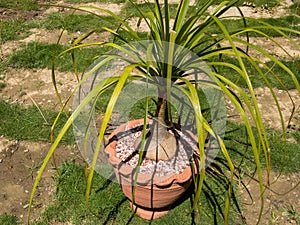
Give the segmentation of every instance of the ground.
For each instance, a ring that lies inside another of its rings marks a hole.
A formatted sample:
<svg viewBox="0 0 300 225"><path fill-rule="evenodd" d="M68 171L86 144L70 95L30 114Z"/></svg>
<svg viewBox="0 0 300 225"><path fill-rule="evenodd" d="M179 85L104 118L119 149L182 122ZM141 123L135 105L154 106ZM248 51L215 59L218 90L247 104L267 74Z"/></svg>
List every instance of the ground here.
<svg viewBox="0 0 300 225"><path fill-rule="evenodd" d="M2 136L0 138L0 179L2 183L0 187L0 215L5 213L16 215L25 222L27 215L28 202L35 175L44 157L50 146L50 143L10 140ZM8 100L12 103L20 103L26 106L35 104L44 107L58 110L59 106L50 77L51 71L47 69L10 69L6 74L4 80L6 86L0 93L0 98L4 100ZM299 186L300 173L284 175L275 172L271 172L271 183L270 190L266 190L266 201L265 210L263 214L261 224L299 224L300 198L300 190ZM33 217L38 217L51 199L54 190L53 181L53 177L57 173L53 162L48 167L39 186L37 196L33 210ZM294 106L296 106L296 113L291 123L294 128L299 129L300 119L300 99L299 94L296 90L292 90L288 93L282 90L274 89L282 108L283 118L287 122ZM61 30L49 31L42 29L32 29L32 35L22 40L7 42L1 48L2 57L6 56L20 47L21 43L27 43L33 40L50 43L56 42ZM245 215L249 224L255 224L259 208L258 186L254 179L244 177L253 199L245 191L241 191L241 198L245 205ZM264 120L268 126L276 129L280 128L280 124L279 115L273 113L273 108L275 104L271 99L271 93L265 88L259 88L255 90L258 98L259 104ZM56 163L59 165L67 159L72 159L82 162L80 156L75 146L71 146L61 145L57 150L60 156ZM70 73L58 72L61 82L60 90L64 90L63 98L67 97L75 83L75 79ZM24 15L11 14L8 9L0 9L0 18L23 16L21 17L40 17L47 13L59 9L54 8L50 10L39 11ZM277 49L265 42L264 38L256 38L253 42L280 56L281 50ZM250 15L265 16L275 15L267 11L263 11L253 12L252 7L244 7L245 13ZM64 33L62 37L62 43L66 43L76 34L70 34ZM275 16L279 17L285 13L280 7L276 12ZM234 116L237 113L228 104L229 113ZM119 10L118 5L107 5L109 9ZM290 54L296 56L300 53L290 48ZM300 38L294 40L299 43ZM290 0L285 3L291 4ZM239 121L239 118L232 118ZM280 43L280 39L276 40Z"/></svg>

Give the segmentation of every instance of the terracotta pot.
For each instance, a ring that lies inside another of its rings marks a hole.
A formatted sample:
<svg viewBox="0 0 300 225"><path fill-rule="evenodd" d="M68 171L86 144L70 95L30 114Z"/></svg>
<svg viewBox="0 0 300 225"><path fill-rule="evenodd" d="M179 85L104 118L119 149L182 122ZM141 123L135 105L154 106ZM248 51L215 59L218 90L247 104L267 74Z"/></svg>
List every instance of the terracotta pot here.
<svg viewBox="0 0 300 225"><path fill-rule="evenodd" d="M143 124L143 119L139 120L134 120L120 126L110 135L109 139L112 140L105 149L109 161L112 165L117 179L122 188L123 192L130 201L130 205L140 217L149 220L163 216L170 210L176 201L178 201L186 191L192 185L192 172L190 167L185 168L181 174L172 174L165 177L160 177L153 179L153 175L149 174L139 174L137 183L134 194L134 203L132 203L133 198L132 197L133 187L135 175L135 168L129 166L123 162L120 158L116 157L116 153L117 135L125 131L126 126L130 129Z"/></svg>

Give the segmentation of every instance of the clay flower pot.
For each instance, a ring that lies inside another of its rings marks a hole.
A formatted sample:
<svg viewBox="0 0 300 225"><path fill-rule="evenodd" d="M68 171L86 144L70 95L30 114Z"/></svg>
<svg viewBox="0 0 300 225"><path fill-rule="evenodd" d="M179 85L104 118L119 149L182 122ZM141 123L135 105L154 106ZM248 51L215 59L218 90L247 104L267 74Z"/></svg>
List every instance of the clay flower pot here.
<svg viewBox="0 0 300 225"><path fill-rule="evenodd" d="M118 136L122 136L125 130L136 127L143 124L143 119L131 121L118 127L109 137L110 143L106 146L105 151L108 157L108 161L112 164L117 179L124 193L129 200L131 208L141 217L148 220L154 219L162 216L168 213L174 203L180 199L192 183L192 171L190 166L187 166L181 173L175 174L171 174L161 177L152 175L154 174L143 174L139 173L133 197L133 190L136 168L128 165L123 161L117 157L116 148L118 141Z"/></svg>

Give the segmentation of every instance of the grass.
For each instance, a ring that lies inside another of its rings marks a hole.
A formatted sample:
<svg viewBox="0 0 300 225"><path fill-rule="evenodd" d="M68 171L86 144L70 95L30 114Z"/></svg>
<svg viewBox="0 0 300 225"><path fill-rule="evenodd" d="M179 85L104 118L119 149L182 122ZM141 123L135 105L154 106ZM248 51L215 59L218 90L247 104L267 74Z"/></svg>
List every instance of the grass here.
<svg viewBox="0 0 300 225"><path fill-rule="evenodd" d="M57 112L52 111L41 108L42 114L36 107L32 106L28 108L24 108L20 105L16 104L11 104L4 101L0 101L0 134L12 139L21 140L41 141L50 142L50 132L51 126L57 116ZM62 143L71 144L74 142L73 134L69 131L64 138ZM66 120L66 116L62 116L56 131L60 129Z"/></svg>
<svg viewBox="0 0 300 225"><path fill-rule="evenodd" d="M16 10L26 10L24 11L36 10L38 9L37 2L39 1L35 0L5 0L0 2L0 8L6 8Z"/></svg>
<svg viewBox="0 0 300 225"><path fill-rule="evenodd" d="M137 8L142 12L151 12L154 8L154 3L147 3L138 4L137 6L133 6L129 1L125 6L124 10L126 16L135 17L140 17L140 12L135 8ZM175 18L176 14L177 4L170 4L169 7L170 5L169 11L170 9L170 16L171 18ZM190 14L194 14L192 13L196 11L196 6L190 6L187 13ZM200 2L202 1L198 1ZM198 3L200 4L202 3Z"/></svg>
<svg viewBox="0 0 300 225"><path fill-rule="evenodd" d="M119 24L115 24L110 16L97 16L89 14L51 13L45 19L28 21L20 18L8 21L0 21L1 41L3 42L21 39L29 35L29 28L44 28L49 30L58 29L66 29L69 33L86 32L94 28L96 23L98 28L105 26L113 29L117 28ZM265 22L269 22L270 24L280 26L284 28L292 28L300 32L300 18L292 14L299 14L299 4L295 2L290 8L291 14L281 18L268 18L248 19L247 22L250 25L255 25L259 24L258 21ZM126 17L130 16L139 17L140 15L137 9L130 3L126 3L125 7L121 16ZM224 22L227 28L232 31L239 29L243 24L243 20L235 20L229 19ZM144 3L137 6L141 11L150 11L153 7L153 3ZM175 4L171 5L170 12L172 18L176 15L174 13L177 6ZM264 28L264 31L271 36L279 36L279 34ZM213 25L209 33L219 33L219 28ZM256 5L260 6L267 3L264 1L257 1ZM196 6L191 6L189 9L190 13L194 12ZM14 9L13 1L9 1L8 6L11 4ZM279 2L274 0L272 5L275 5Z"/></svg>
<svg viewBox="0 0 300 225"><path fill-rule="evenodd" d="M278 37L282 36L281 34L271 29L266 28L263 23L268 23L274 26L282 27L284 29L289 28L299 32L300 30L299 23L300 25L300 18L297 16L293 15L289 15L279 18L259 18L255 19L251 18L246 18L245 20L248 26L251 27L257 27L257 29L262 31L269 36L274 37ZM241 27L244 27L244 21L240 19L236 19L228 18L228 19L221 21L224 25L230 32L234 32L238 31ZM214 26L211 26L208 32L217 34L220 33L220 28L216 25L212 25ZM260 34L249 32L248 35L250 36L257 37L261 36ZM300 36L295 34L291 32L289 36L294 37ZM263 26L262 28L260 27Z"/></svg>
<svg viewBox="0 0 300 225"><path fill-rule="evenodd" d="M36 42L31 42L17 50L9 57L8 66L19 69L20 68L51 68L52 64L52 60L61 52L67 49L69 47L63 45L51 44ZM81 63L78 66L78 70L81 72L85 71L89 65L93 62L94 58L100 54L108 51L108 48L104 47L99 47L97 48L90 48L80 49L75 51L76 60ZM65 55L57 60L56 65L56 69L62 71L73 71L73 64L71 60L71 53Z"/></svg>
<svg viewBox="0 0 300 225"><path fill-rule="evenodd" d="M42 219L33 223L35 225L51 224L55 222L60 222L64 223L69 222L73 224L149 224L149 222L140 218L131 211L125 198L118 184L104 178L97 174L94 176L93 187L88 208L85 204L85 185L84 168L78 164L70 163L66 163L60 168L60 172L56 179L56 187L55 200L46 209L42 215ZM224 199L218 199L218 204L210 204L208 200L212 189L220 194L223 190L213 178L209 174L205 181L204 195L202 201L201 211L196 213L194 220L189 214L190 201L187 195L183 203L174 208L165 216L151 222L151 224L189 224L193 221L197 224L219 224L221 218L213 213L209 216L205 212L216 210L214 207L223 207ZM296 160L300 157L299 144L283 143L278 132L273 131L269 131L271 146L273 165L272 169L276 171L281 170L285 173L291 173L299 171L300 167L300 163ZM243 125L234 123L229 123L227 133L227 137L228 145L233 147L230 151L238 166L241 159L238 152L243 152L247 146L245 145L247 136ZM253 163L246 158L243 164L243 171L254 171ZM238 213L236 207L231 215L231 224L238 219ZM282 167L285 161L290 163ZM222 194L217 196L223 196Z"/></svg>
<svg viewBox="0 0 300 225"><path fill-rule="evenodd" d="M7 86L6 85L3 81L2 83L0 79L0 91Z"/></svg>
<svg viewBox="0 0 300 225"><path fill-rule="evenodd" d="M294 138L296 141L296 143L292 143L286 140L282 133L268 128L267 132L269 140L271 155L271 169L274 171L281 172L285 174L293 173L297 173L300 169L300 164L299 160L300 154L300 148L298 136L300 135L300 131L295 132L287 134L286 138ZM243 160L243 170L247 170L252 171L255 169L251 149L244 125L232 122L227 122L227 129L225 139L225 143L230 151L234 160L236 165L240 165L242 160ZM246 157L242 159L242 157L246 151Z"/></svg>
<svg viewBox="0 0 300 225"><path fill-rule="evenodd" d="M66 49L67 47L55 44L48 44L37 42L31 42L27 44L29 45L24 45L16 51L9 57L9 61L8 62L10 67L19 69L20 68L51 68L51 62L54 56L56 56L60 52Z"/></svg>
<svg viewBox="0 0 300 225"><path fill-rule="evenodd" d="M237 4L238 6L247 5L254 7L261 7L268 8L268 9L272 8L276 6L280 3L280 0L251 0L249 1L239 1ZM218 3L223 2L218 0L215 2Z"/></svg>
<svg viewBox="0 0 300 225"><path fill-rule="evenodd" d="M58 113L48 110L42 109L43 116L36 107L32 106L26 109L19 105L14 105L0 100L0 121L1 125L0 129L0 133L7 137L20 140L43 141L49 141L50 128L57 114ZM291 137L295 139L297 143L286 142L280 132L270 129L268 133L270 141L272 161L272 169L276 171L282 170L285 173L292 173L300 170L300 163L298 160L300 157L300 131L298 130L291 133L287 134L287 138ZM247 144L247 137L244 125L231 122L227 122L226 143L229 147L231 153L236 156L236 162L240 161L239 154L240 156L246 149L250 153L251 149ZM63 143L73 144L73 136L71 132L68 133L63 140ZM59 124L56 130L59 130L66 120L66 116L62 116ZM249 161L249 166L253 164L253 162Z"/></svg>
<svg viewBox="0 0 300 225"><path fill-rule="evenodd" d="M57 188L54 202L48 206L42 216L42 219L33 223L35 225L53 224L55 222L63 222L61 223L71 222L76 225L83 224L134 224L138 225L149 224L149 221L142 219L133 213L129 207L128 203L118 184L114 182L111 182L96 174L94 178L93 188L88 208L85 204L85 198L84 194L85 190L85 185L84 169L82 166L72 163L67 163L60 168L59 176L55 179ZM154 225L166 224L170 225L185 224L192 224L192 220L197 224L213 224L213 218L211 218L205 214L205 210L211 210L204 202L203 211L196 213L194 220L189 213L190 201L187 197L184 202L172 210L165 216L150 222ZM216 218L216 220L220 220L222 218ZM232 223L235 218L231 218Z"/></svg>
<svg viewBox="0 0 300 225"><path fill-rule="evenodd" d="M249 26L256 26L261 24L259 23L269 23L275 26L279 26L285 28L290 28L300 32L300 28L299 26L300 22L299 13L299 4L296 3L290 6L290 15L279 18L257 18L255 19L251 18L247 18L246 21ZM137 6L133 6L129 1L124 7L125 17L140 17L140 12L138 11L145 12L151 12L154 8L154 3L146 3L138 4ZM239 19L228 19L223 21L224 24L229 31L235 31L244 26L243 20ZM254 3L257 7L269 5L267 8L271 8L277 5L280 1L248 1ZM274 37L282 35L269 29L262 29L266 34ZM174 19L177 6L178 5L174 4L170 6L170 17ZM220 29L216 25L210 27L209 33L219 33ZM192 14L196 7L200 6L190 6L188 14ZM258 36L257 34L249 33L249 35ZM242 6L242 1L240 1L239 6ZM201 0L199 4L203 3ZM296 35L290 34L294 36Z"/></svg>
<svg viewBox="0 0 300 225"><path fill-rule="evenodd" d="M296 2L290 6L289 9L291 14L294 14L299 16L300 14L300 2Z"/></svg>
<svg viewBox="0 0 300 225"><path fill-rule="evenodd" d="M35 4L39 1L35 0L9 0L1 2L0 3L0 7L7 8L15 9L30 10L35 10L37 9L37 5ZM246 1L256 7L260 7L271 8L276 6L281 2L278 0L253 0L249 1ZM125 0L66 0L63 2L74 4L94 2L105 3L124 3L127 1ZM54 3L58 1L56 0L50 0L52 1L47 1L47 3ZM245 2L241 1L237 4L239 5L243 5L244 3ZM220 3L222 1L220 0L216 0L216 4ZM203 4L203 1L200 1L199 4Z"/></svg>
<svg viewBox="0 0 300 225"><path fill-rule="evenodd" d="M145 2L145 3L138 4L137 7L133 6L131 2L127 2L123 11L125 12L126 17L128 16L135 17L139 17L140 15L139 9L141 12L152 12L150 11L154 9L154 3ZM269 9L270 9L276 6L281 2L277 0L268 1L266 0L255 0L253 1L247 1L249 5L251 5L254 7L263 7ZM188 13L191 14L195 11L195 8L198 8L203 6L206 2L207 1L197 1L197 5L190 5ZM176 11L177 5L177 4L170 4L170 17L174 19ZM236 6L241 6L245 4L245 2L243 1L239 1ZM223 1L222 0L218 1L219 0L215 0L215 5L219 4Z"/></svg>
<svg viewBox="0 0 300 225"><path fill-rule="evenodd" d="M55 179L56 184L55 199L45 210L41 216L41 219L32 223L34 225L41 225L52 224L56 222L66 223L71 221L74 224L145 224L150 223L140 218L131 211L127 201L118 184L110 181L96 174L94 178L92 191L88 208L85 204L85 197L86 179L84 175L84 167L80 165L72 163L67 163L60 167L58 175ZM299 144L284 143L280 137L280 133L269 129L270 140L272 148L272 169L276 171L283 169L283 173L291 173L299 171L300 167L300 162L296 159L300 158ZM170 224L191 224L192 220L197 224L211 224L221 219L213 213L210 218L206 212L213 210L214 205L210 205L203 195L203 203L201 212L197 212L194 220L189 213L190 201L187 197L182 204L171 210L169 214L164 217L155 220L150 224ZM231 155L232 154L236 164L239 164L241 158L239 154L248 148L249 153L251 150L247 145L247 136L243 125L234 123L229 123L227 127L227 133L226 137ZM205 183L206 189L204 187L206 198L212 189L219 193L223 190L208 176ZM31 123L39 117L38 113L33 109L28 109L29 111L24 113L24 111L15 114L25 115L24 121L30 120ZM12 216L2 215L0 218L1 224L7 224L14 225L18 224L16 218ZM243 170L254 171L253 163L246 158L243 164ZM0 122L7 121L14 123L17 120L15 116L5 118ZM236 208L232 215L231 222L235 221L239 217ZM0 109L1 118L7 114ZM16 129L13 134L20 132L24 133L21 129ZM18 107L12 107L13 112L18 112ZM7 107L12 108L6 103L1 103L1 109L3 104ZM221 208L223 199L218 199ZM281 167L285 161L290 164ZM27 114L32 115L32 119L27 118ZM24 122L19 121L21 125ZM35 127L30 125L31 129Z"/></svg>
<svg viewBox="0 0 300 225"><path fill-rule="evenodd" d="M68 3L77 4L82 3L80 4L93 2L106 3L124 3L127 1L125 0L65 0L64 2Z"/></svg>
<svg viewBox="0 0 300 225"><path fill-rule="evenodd" d="M3 225L16 225L21 224L17 217L15 215L11 215L3 214L4 215L0 215L0 224Z"/></svg>
<svg viewBox="0 0 300 225"><path fill-rule="evenodd" d="M13 40L19 40L25 38L30 33L27 25L25 20L23 19L12 19L14 20L7 21L1 20L0 23L0 40L2 43Z"/></svg>
<svg viewBox="0 0 300 225"><path fill-rule="evenodd" d="M105 16L97 16L90 14L70 14L54 13L50 13L52 14L48 14L46 18L38 23L31 25L40 28L44 28L49 30L58 29L65 29L69 32L71 33L82 32L86 32L92 29L99 27L104 27L115 28L120 24L115 24L115 21L111 18L113 17Z"/></svg>
<svg viewBox="0 0 300 225"><path fill-rule="evenodd" d="M68 47L55 44L50 44L35 42L31 42L25 46L14 52L10 57L8 61L8 66L14 68L51 68L51 63L54 57ZM81 72L85 71L92 61L97 55L107 52L109 49L105 47L98 47L96 48L88 48L76 50L75 54L78 65L78 70ZM291 89L295 88L291 77L287 75L285 71L278 66L274 66L270 63L266 63L273 71L275 75L268 73L267 78L271 84L275 87L282 89L282 84L278 82L277 77L280 78L287 89ZM62 71L72 71L73 67L71 60L71 54L67 54L57 60L56 69ZM245 87L245 81L240 78L233 70L222 67L217 67L219 72L232 80L236 80L237 84ZM262 76L257 76L256 72L252 66L248 64L247 69L254 87L258 87L265 86L265 84L261 77ZM281 61L295 73L300 82L300 59L292 61ZM227 61L231 61L233 63L237 63L230 58L226 58ZM146 38L146 34L141 33L141 38ZM4 69L6 64L3 64Z"/></svg>
<svg viewBox="0 0 300 225"><path fill-rule="evenodd" d="M266 78L271 85L279 89L286 89L290 90L295 88L292 77L290 76L280 67L271 62L267 62L266 65L270 68L272 68L273 73L269 73L265 67L261 70L266 74ZM233 81L238 85L242 87L246 87L246 82L232 69L225 67L217 66L216 68L219 74L221 74ZM257 72L249 62L245 61L245 65L247 69L248 74L254 88L267 86L262 76L258 75ZM293 61L280 60L285 65L295 74L299 82L300 80L300 59L297 59ZM236 65L237 61L230 58L224 56L224 61L229 62ZM279 77L282 82L277 81Z"/></svg>

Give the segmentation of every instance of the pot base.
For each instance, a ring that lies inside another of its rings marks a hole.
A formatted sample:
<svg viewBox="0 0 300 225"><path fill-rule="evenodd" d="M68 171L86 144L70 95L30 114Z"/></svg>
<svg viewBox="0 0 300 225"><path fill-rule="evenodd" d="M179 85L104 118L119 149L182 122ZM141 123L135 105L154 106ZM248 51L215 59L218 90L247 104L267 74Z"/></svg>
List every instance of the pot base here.
<svg viewBox="0 0 300 225"><path fill-rule="evenodd" d="M130 208L134 210L134 212L142 218L148 220L152 220L161 217L165 215L169 212L169 210L157 211L152 210L150 209L148 210L144 208L142 208L134 204L133 205L131 201L129 201Z"/></svg>

